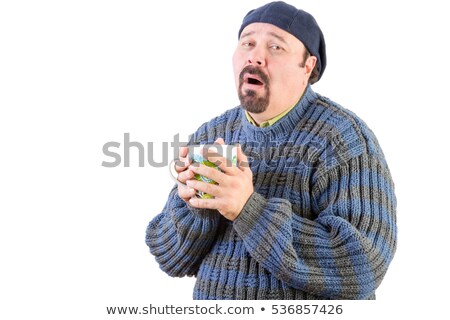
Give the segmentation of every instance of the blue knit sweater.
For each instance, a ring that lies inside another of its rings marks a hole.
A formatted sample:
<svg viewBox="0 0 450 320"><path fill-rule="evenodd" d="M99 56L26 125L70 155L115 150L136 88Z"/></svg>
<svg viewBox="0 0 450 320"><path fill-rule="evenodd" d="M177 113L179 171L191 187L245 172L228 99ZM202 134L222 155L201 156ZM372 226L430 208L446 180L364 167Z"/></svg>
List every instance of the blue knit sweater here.
<svg viewBox="0 0 450 320"><path fill-rule="evenodd" d="M146 241L162 270L173 277L196 276L193 299L374 299L376 289L381 282L395 253L396 245L396 201L393 182L382 152L375 137L369 128L351 112L315 92L309 87L295 108L272 126L264 128L255 127L248 122L242 109L237 107L202 125L192 137L192 143L212 143L221 136L227 144L240 143L249 160L253 174L254 192L235 221L227 221L217 211L193 208L178 197L175 185L164 208L148 225Z"/></svg>

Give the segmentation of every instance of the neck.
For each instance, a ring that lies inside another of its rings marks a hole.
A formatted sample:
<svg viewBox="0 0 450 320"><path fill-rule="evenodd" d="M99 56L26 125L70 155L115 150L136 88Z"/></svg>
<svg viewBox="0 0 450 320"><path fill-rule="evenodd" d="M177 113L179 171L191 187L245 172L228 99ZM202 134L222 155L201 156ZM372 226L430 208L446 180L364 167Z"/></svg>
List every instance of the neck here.
<svg viewBox="0 0 450 320"><path fill-rule="evenodd" d="M304 93L306 88L303 88L299 97L288 102L284 102L283 104L277 105L279 106L269 104L269 105L265 111L261 113L254 113L248 112L249 116L250 115L257 125L259 125L262 123L274 118L279 115L291 108L300 100Z"/></svg>
<svg viewBox="0 0 450 320"><path fill-rule="evenodd" d="M302 97L292 110L280 119L274 124L267 127L254 126L246 117L245 112L242 108L238 108L242 120L241 124L246 136L253 141L277 141L282 137L286 136L286 133L291 132L298 126L304 114L314 102L318 99L319 95L314 92L310 87L308 87Z"/></svg>

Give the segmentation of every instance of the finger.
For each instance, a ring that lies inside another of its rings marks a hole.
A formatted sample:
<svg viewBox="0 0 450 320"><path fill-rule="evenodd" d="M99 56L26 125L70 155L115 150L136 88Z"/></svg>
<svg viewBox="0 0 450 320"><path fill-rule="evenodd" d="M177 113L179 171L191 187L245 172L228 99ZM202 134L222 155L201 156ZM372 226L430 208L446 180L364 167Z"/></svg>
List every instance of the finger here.
<svg viewBox="0 0 450 320"><path fill-rule="evenodd" d="M205 154L204 155L205 158L216 165L217 166L224 172L229 174L233 174L234 171L235 173L236 168L233 164L232 160L228 158L232 155L228 154L231 149L224 149L220 146L214 147L216 146L211 146L211 147L207 149ZM223 138L220 138L215 141L218 142L223 142ZM222 156L225 154L227 156Z"/></svg>
<svg viewBox="0 0 450 320"><path fill-rule="evenodd" d="M177 180L183 183L186 183L186 181L192 179L194 176L194 172L192 170L188 169L188 170L183 171L178 174Z"/></svg>
<svg viewBox="0 0 450 320"><path fill-rule="evenodd" d="M188 154L188 147L180 147L178 152L179 158L175 160L175 168L177 172L183 171L186 167L190 164Z"/></svg>
<svg viewBox="0 0 450 320"><path fill-rule="evenodd" d="M188 153L188 147L183 146L185 147L180 147L179 150L179 157L182 158L186 157Z"/></svg>
<svg viewBox="0 0 450 320"><path fill-rule="evenodd" d="M221 138L219 138L215 140L214 144L218 144L223 145L225 144L224 140Z"/></svg>
<svg viewBox="0 0 450 320"><path fill-rule="evenodd" d="M175 168L176 172L180 173L186 170L189 166L191 164L189 160L185 159L179 159L175 160Z"/></svg>
<svg viewBox="0 0 450 320"><path fill-rule="evenodd" d="M214 167L210 167L203 164L200 164L196 163L195 165L191 165L188 170L190 170L197 174L204 176L215 181L219 184L223 182L223 175L225 175Z"/></svg>
<svg viewBox="0 0 450 320"><path fill-rule="evenodd" d="M196 190L192 188L180 185L178 187L178 193L179 197L186 201L195 196L196 192Z"/></svg>
<svg viewBox="0 0 450 320"><path fill-rule="evenodd" d="M237 159L238 167L243 171L250 170L250 165L247 157L242 150L242 148L240 144L239 144L237 148Z"/></svg>
<svg viewBox="0 0 450 320"><path fill-rule="evenodd" d="M215 197L220 195L220 188L218 185L193 179L191 180L187 180L186 182L187 186L196 190L199 191L207 193Z"/></svg>
<svg viewBox="0 0 450 320"><path fill-rule="evenodd" d="M177 172L181 172L185 170L192 162L192 160L188 157L190 156L185 156L187 157L180 157L180 158L175 160L175 169Z"/></svg>
<svg viewBox="0 0 450 320"><path fill-rule="evenodd" d="M218 167L224 172L228 174L233 174L233 173L236 169L235 165L234 167L231 160L226 158L226 157L221 156L217 153L212 152L208 152L208 154L207 159Z"/></svg>
<svg viewBox="0 0 450 320"><path fill-rule="evenodd" d="M206 199L196 198L193 198L189 199L189 204L196 208L213 209L218 209L218 201L215 199Z"/></svg>

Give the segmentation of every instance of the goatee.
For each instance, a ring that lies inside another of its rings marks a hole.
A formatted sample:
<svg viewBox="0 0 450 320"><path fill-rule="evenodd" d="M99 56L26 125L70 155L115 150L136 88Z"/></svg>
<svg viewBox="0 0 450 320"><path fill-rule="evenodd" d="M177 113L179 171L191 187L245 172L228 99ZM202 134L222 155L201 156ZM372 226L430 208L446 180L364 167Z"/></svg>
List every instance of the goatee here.
<svg viewBox="0 0 450 320"><path fill-rule="evenodd" d="M241 72L239 78L239 83L238 96L241 104L244 109L249 112L258 114L264 112L267 108L269 104L270 97L270 93L269 82L267 75L261 70L257 67L249 65L244 68ZM245 74L257 75L261 80L265 90L264 94L262 96L258 96L257 91L249 89L243 92L242 88L244 84L244 78Z"/></svg>

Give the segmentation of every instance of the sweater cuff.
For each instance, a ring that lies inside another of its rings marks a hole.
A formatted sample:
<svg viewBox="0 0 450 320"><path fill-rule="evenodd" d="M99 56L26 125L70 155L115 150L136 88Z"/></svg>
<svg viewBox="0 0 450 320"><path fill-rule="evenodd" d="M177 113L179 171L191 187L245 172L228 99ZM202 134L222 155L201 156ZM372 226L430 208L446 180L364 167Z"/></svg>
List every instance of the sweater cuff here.
<svg viewBox="0 0 450 320"><path fill-rule="evenodd" d="M195 216L200 218L209 219L216 219L220 218L220 213L216 210L209 209L195 208L188 204L186 204L188 208L193 214Z"/></svg>
<svg viewBox="0 0 450 320"><path fill-rule="evenodd" d="M246 236L254 227L257 223L260 218L263 211L267 204L268 200L258 193L254 192L250 197L239 215L234 221L234 227L237 232L242 236Z"/></svg>

